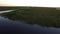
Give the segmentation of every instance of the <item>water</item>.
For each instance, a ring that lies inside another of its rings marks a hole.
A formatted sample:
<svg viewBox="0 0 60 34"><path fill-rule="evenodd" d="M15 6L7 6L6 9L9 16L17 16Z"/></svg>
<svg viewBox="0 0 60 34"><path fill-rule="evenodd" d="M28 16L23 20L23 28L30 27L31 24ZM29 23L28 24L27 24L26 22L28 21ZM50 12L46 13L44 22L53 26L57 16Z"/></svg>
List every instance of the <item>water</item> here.
<svg viewBox="0 0 60 34"><path fill-rule="evenodd" d="M34 25L26 24L21 21L16 21L10 20L7 18L1 17L0 15L0 32L8 32L13 33L11 32L22 34L60 34L60 28L56 28L50 27L46 28L48 27L43 27L39 25L35 24Z"/></svg>
<svg viewBox="0 0 60 34"><path fill-rule="evenodd" d="M14 11L15 10L9 10L5 11L0 11L0 13L2 13Z"/></svg>
<svg viewBox="0 0 60 34"><path fill-rule="evenodd" d="M17 20L14 21L13 20L9 20L8 18L4 18L4 17L0 16L0 32L4 32L4 33L7 33L10 34L10 33L13 34L14 33L14 34L60 34L60 28L53 28L53 27L42 27L43 26L37 25L38 24L30 25L30 24L26 24L25 22L22 21L17 21ZM9 33L8 32L9 32Z"/></svg>

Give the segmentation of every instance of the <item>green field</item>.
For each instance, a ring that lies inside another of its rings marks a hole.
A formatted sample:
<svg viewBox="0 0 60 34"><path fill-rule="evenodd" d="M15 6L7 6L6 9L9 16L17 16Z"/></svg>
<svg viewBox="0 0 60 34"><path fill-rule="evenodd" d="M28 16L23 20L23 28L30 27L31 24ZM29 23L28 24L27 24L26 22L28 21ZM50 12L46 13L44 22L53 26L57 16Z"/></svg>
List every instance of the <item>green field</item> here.
<svg viewBox="0 0 60 34"><path fill-rule="evenodd" d="M56 8L52 8L44 7L24 7L20 8L19 6L18 10L16 10L11 12L0 14L3 16L7 17L12 20L20 20L24 21L29 24L38 24L44 26L49 26L56 27L60 27L60 10L56 10Z"/></svg>
<svg viewBox="0 0 60 34"><path fill-rule="evenodd" d="M22 7L10 6L11 7L7 6L9 7L5 6L0 6L0 11L7 10L12 10L22 8L24 7Z"/></svg>

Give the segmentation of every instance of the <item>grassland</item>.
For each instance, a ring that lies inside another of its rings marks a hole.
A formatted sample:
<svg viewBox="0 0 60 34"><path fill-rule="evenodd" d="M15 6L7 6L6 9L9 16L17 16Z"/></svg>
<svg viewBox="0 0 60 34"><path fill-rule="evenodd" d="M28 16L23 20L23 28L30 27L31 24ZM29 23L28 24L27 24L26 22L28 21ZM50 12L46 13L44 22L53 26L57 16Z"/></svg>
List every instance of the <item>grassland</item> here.
<svg viewBox="0 0 60 34"><path fill-rule="evenodd" d="M8 10L12 10L22 8L24 7L20 7L12 6L0 6L0 11Z"/></svg>
<svg viewBox="0 0 60 34"><path fill-rule="evenodd" d="M56 27L60 27L60 10L56 10L56 8L52 8L40 7L22 7L22 9L20 8L17 10L11 12L5 13L4 13L1 15L9 18L9 19L14 20L22 20L29 24L38 24L44 26L49 26Z"/></svg>

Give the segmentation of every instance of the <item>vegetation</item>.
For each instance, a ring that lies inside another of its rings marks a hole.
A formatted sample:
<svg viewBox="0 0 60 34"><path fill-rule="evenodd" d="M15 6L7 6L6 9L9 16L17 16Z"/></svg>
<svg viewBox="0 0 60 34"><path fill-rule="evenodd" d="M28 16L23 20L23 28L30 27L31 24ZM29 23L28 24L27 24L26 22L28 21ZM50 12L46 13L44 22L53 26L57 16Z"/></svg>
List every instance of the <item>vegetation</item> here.
<svg viewBox="0 0 60 34"><path fill-rule="evenodd" d="M13 7L9 6L11 7L4 6L0 6L0 11L7 10L12 10L22 8L24 7L18 7L14 6L16 7L12 6Z"/></svg>
<svg viewBox="0 0 60 34"><path fill-rule="evenodd" d="M22 9L20 8L17 10L10 12L1 14L1 15L9 18L9 19L16 20L21 20L25 21L29 24L38 24L43 26L47 26L60 27L60 10L56 10L56 8L48 8L44 7L46 8L42 7L26 7Z"/></svg>

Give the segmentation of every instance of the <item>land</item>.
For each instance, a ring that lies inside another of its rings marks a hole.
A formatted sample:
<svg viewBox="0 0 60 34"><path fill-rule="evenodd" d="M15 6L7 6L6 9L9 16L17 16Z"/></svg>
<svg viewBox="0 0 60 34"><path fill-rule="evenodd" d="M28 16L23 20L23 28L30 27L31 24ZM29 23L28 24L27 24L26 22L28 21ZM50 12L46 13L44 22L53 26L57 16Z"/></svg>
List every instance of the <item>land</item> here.
<svg viewBox="0 0 60 34"><path fill-rule="evenodd" d="M13 8L16 9L14 8L18 9L11 12L0 14L3 16L8 18L12 20L20 20L24 21L28 24L37 24L42 26L53 27L60 27L60 10L56 10L56 8L52 8L44 7L14 7L16 8L12 7ZM9 8L10 7L7 8L8 10ZM1 8L2 8L2 7L1 6ZM10 8L10 9L11 9L11 8Z"/></svg>

